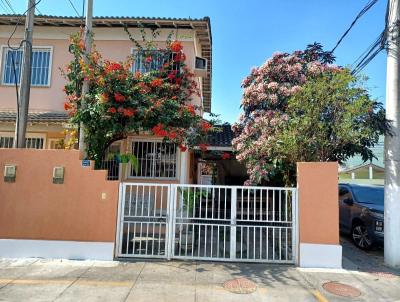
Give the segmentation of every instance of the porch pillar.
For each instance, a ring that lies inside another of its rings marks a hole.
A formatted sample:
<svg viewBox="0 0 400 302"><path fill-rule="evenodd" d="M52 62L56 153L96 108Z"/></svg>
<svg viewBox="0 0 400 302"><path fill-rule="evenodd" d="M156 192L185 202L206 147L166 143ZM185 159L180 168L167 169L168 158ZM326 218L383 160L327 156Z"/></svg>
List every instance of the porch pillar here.
<svg viewBox="0 0 400 302"><path fill-rule="evenodd" d="M189 180L188 170L189 164L189 152L187 151L183 152L179 151L180 155L180 165L179 182L182 184L188 184Z"/></svg>
<svg viewBox="0 0 400 302"><path fill-rule="evenodd" d="M310 162L308 163L297 163L297 172L298 202L299 215L298 216L299 240L299 256L298 260L300 267L333 268L342 268L342 248L339 242L339 217L338 194L338 164L335 162Z"/></svg>

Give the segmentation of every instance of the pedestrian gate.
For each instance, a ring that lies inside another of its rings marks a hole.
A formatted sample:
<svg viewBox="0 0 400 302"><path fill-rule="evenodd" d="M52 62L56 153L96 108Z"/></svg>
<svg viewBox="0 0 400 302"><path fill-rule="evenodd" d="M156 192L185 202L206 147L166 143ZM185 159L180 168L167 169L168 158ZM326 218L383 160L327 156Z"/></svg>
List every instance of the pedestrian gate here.
<svg viewBox="0 0 400 302"><path fill-rule="evenodd" d="M232 186L181 185L176 184L122 183L120 189L117 235L117 257L141 257L233 261L294 263L296 255L296 221L297 217L296 188Z"/></svg>

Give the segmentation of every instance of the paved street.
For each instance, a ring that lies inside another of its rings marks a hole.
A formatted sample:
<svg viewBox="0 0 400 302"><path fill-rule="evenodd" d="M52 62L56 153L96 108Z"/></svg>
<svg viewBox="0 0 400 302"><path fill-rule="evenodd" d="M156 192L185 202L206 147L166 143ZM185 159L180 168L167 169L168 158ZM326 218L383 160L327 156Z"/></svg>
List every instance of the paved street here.
<svg viewBox="0 0 400 302"><path fill-rule="evenodd" d="M332 301L400 301L400 271L392 271L382 266L382 251L374 251L367 254L355 248L344 238L344 270L323 270L299 269L292 266L278 265L220 263L202 262L162 261L114 262L80 261L31 259L19 260L4 259L0 261L0 301L169 301L173 302L186 301L317 301L321 302ZM323 289L322 285L329 281L336 281L350 285L361 291L361 296L352 299L336 296ZM232 293L222 286L227 280L245 278L253 282L257 288L253 293Z"/></svg>

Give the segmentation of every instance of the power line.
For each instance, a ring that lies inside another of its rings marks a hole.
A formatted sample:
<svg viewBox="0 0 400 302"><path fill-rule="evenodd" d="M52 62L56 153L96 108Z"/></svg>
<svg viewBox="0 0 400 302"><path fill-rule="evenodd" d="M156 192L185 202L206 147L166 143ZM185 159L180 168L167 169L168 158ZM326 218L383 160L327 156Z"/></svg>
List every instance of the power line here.
<svg viewBox="0 0 400 302"><path fill-rule="evenodd" d="M6 4L15 15L16 13L16 12L12 6L10 1L8 0L7 0L2 1L6 3Z"/></svg>
<svg viewBox="0 0 400 302"><path fill-rule="evenodd" d="M335 46L331 51L333 53L343 40L345 38L356 23L370 8L376 4L378 0L370 0L358 14L352 22L349 27L344 33L338 41Z"/></svg>
<svg viewBox="0 0 400 302"><path fill-rule="evenodd" d="M77 9L71 0L67 0L70 4L73 9L78 17L82 17L81 16Z"/></svg>

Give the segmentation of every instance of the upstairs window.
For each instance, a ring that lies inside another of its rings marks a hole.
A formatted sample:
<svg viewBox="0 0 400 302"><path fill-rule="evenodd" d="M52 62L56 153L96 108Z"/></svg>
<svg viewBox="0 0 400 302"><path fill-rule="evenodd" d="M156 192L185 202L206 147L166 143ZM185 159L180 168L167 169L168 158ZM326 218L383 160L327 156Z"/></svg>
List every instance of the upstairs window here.
<svg viewBox="0 0 400 302"><path fill-rule="evenodd" d="M51 48L34 48L32 54L31 85L37 87L50 86L50 76L51 54ZM15 85L15 78L17 79L17 83L20 84L21 73L21 69L23 61L23 53L22 49L17 50L13 50L6 47L3 51L2 74L2 84L7 85ZM15 65L15 75L14 72L14 67ZM13 67L13 60L15 62Z"/></svg>
<svg viewBox="0 0 400 302"><path fill-rule="evenodd" d="M134 73L138 71L142 73L163 69L164 64L172 62L175 54L174 53L158 50L151 50L141 51L133 50L133 56L134 60L132 68ZM172 64L172 70L179 70L179 64Z"/></svg>

